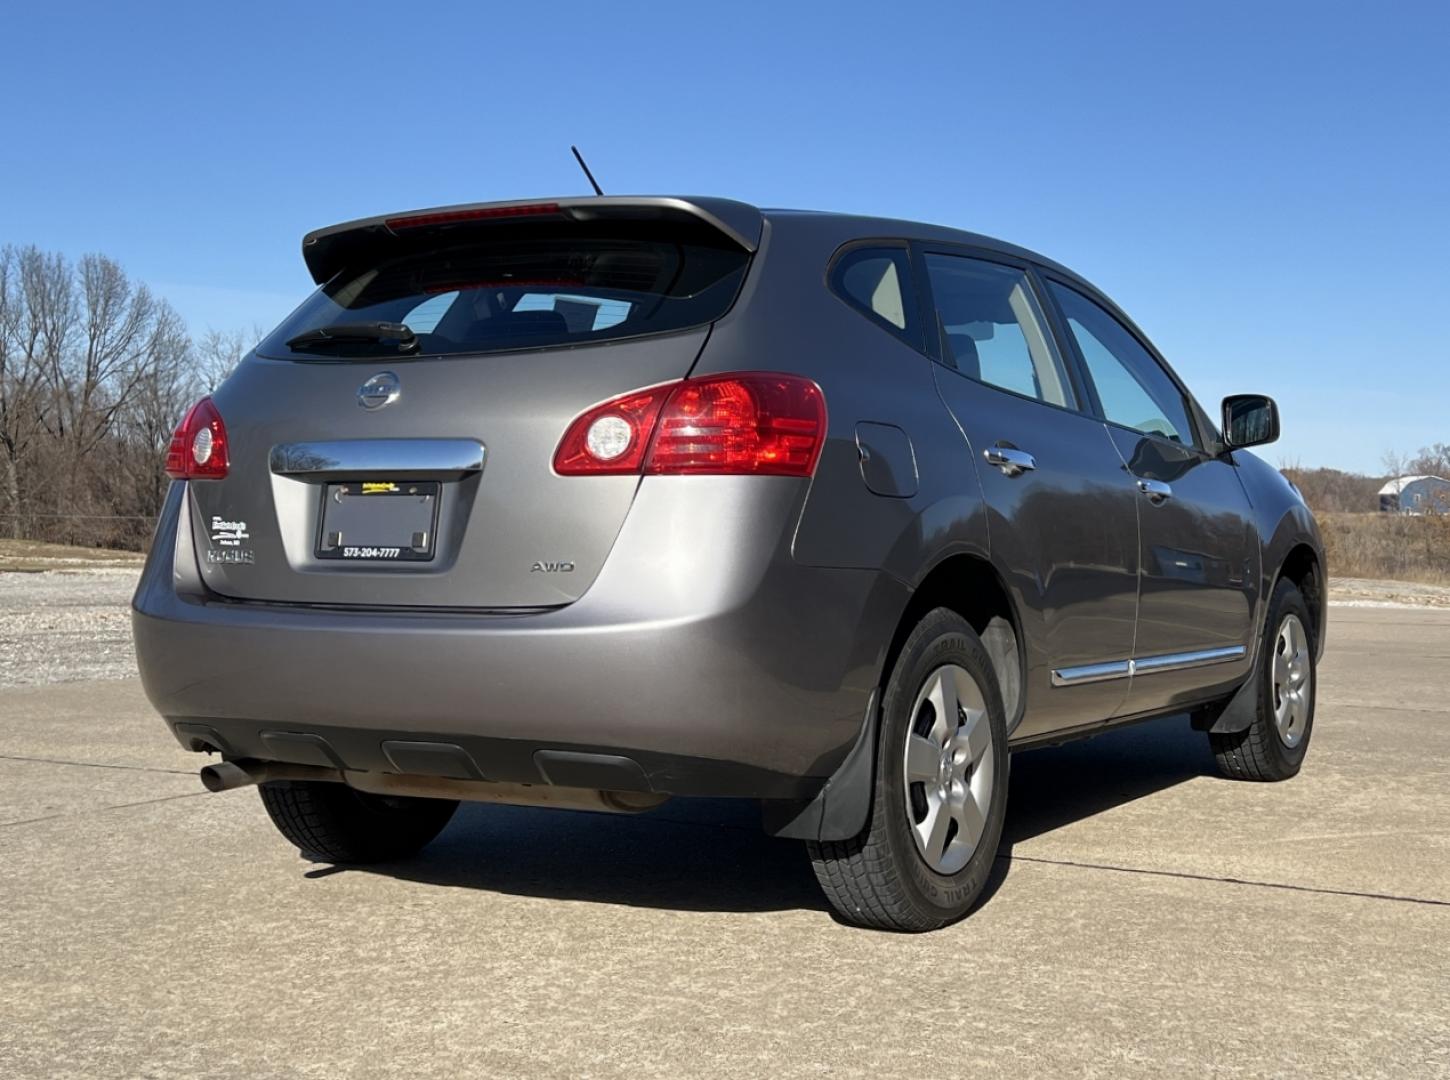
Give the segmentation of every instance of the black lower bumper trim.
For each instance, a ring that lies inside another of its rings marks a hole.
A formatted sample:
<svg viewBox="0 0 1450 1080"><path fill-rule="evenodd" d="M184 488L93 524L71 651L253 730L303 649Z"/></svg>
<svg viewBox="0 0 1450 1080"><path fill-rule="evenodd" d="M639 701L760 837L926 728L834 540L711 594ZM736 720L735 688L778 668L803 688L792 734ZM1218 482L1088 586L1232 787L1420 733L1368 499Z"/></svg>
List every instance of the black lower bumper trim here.
<svg viewBox="0 0 1450 1080"><path fill-rule="evenodd" d="M323 726L281 730L273 723L242 719L167 717L175 735L185 748L195 751L215 750L228 758L311 764L324 760L337 767L351 770L438 775L468 774L468 778L512 783L543 784L687 796L809 799L819 792L827 777L801 777L734 762L675 755L662 751L600 746L543 744L530 741L465 735Z"/></svg>

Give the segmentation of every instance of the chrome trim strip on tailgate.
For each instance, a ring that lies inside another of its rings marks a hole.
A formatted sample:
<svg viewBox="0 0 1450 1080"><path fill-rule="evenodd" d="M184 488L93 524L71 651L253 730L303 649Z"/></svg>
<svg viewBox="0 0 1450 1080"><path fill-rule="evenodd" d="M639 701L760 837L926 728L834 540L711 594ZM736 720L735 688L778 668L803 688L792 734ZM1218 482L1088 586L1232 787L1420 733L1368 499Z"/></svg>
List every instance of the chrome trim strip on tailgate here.
<svg viewBox="0 0 1450 1080"><path fill-rule="evenodd" d="M403 479L442 479L482 471L487 451L479 440L454 438L450 439L369 439L279 444L272 448L269 458L270 469L274 474L299 478L337 476Z"/></svg>

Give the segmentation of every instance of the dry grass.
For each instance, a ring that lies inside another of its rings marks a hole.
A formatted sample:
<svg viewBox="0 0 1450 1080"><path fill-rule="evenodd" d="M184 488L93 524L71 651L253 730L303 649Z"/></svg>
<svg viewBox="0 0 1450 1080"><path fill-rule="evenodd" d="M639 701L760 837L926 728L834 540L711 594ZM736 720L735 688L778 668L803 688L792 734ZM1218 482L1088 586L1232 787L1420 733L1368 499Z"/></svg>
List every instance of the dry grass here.
<svg viewBox="0 0 1450 1080"><path fill-rule="evenodd" d="M145 555L135 552L79 547L28 540L0 539L0 572L12 571L29 572L49 570L140 567Z"/></svg>
<svg viewBox="0 0 1450 1080"><path fill-rule="evenodd" d="M1374 513L1321 513L1317 517L1324 538L1330 579L1343 577L1445 584L1450 584L1450 516L1440 515L1417 516Z"/></svg>

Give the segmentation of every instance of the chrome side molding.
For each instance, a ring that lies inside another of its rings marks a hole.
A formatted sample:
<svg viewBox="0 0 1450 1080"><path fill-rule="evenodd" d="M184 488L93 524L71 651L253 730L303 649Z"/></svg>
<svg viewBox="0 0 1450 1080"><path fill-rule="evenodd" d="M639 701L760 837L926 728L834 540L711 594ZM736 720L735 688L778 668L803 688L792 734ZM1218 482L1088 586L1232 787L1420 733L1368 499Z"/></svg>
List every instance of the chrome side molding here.
<svg viewBox="0 0 1450 1080"><path fill-rule="evenodd" d="M333 476L390 479L433 479L454 478L483 469L486 455L485 446L477 440L462 438L436 439L370 439L280 444L272 447L269 458L271 473L298 478Z"/></svg>
<svg viewBox="0 0 1450 1080"><path fill-rule="evenodd" d="M1132 660L1119 661L1052 670L1051 681L1054 686L1073 686L1130 677L1132 670Z"/></svg>
<svg viewBox="0 0 1450 1080"><path fill-rule="evenodd" d="M1235 646L1156 656L1132 660L1131 665L1133 674L1146 674L1189 669L1227 662L1243 658L1246 654L1246 646Z"/></svg>
<svg viewBox="0 0 1450 1080"><path fill-rule="evenodd" d="M1051 681L1053 686L1073 686L1149 674L1190 669L1243 659L1247 652L1245 645L1233 646L1154 656L1052 670Z"/></svg>

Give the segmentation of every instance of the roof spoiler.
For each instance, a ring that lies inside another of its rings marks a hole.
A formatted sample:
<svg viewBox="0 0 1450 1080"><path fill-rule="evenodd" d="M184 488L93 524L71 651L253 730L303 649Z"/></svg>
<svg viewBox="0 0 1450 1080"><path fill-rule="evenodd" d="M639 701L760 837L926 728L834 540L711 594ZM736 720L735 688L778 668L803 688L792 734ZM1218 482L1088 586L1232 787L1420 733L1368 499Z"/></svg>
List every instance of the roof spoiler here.
<svg viewBox="0 0 1450 1080"><path fill-rule="evenodd" d="M579 196L542 200L465 204L360 219L310 232L303 238L303 257L316 284L325 283L347 264L375 247L386 247L389 240L414 229L437 228L466 224L475 227L493 222L515 224L524 219L585 222L624 221L655 221L705 229L717 233L747 252L754 252L759 245L764 221L758 208L735 201L710 197Z"/></svg>

